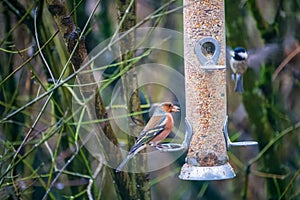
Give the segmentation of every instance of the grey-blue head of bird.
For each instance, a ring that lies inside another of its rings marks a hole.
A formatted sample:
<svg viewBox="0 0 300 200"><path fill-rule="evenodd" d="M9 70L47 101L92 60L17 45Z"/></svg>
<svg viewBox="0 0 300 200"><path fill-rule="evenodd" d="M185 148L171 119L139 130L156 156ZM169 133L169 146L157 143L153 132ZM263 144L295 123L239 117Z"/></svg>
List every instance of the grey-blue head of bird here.
<svg viewBox="0 0 300 200"><path fill-rule="evenodd" d="M175 105L171 102L164 102L162 103L161 103L154 105L155 110L154 111L154 115L158 115L163 114L166 112L171 113L176 112L180 112L180 107Z"/></svg>

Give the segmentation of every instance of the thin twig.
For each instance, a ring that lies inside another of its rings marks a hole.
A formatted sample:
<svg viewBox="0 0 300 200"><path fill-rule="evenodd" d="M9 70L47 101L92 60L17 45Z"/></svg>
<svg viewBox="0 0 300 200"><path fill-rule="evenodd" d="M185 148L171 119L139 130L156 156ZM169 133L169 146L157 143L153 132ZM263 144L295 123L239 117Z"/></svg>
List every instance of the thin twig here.
<svg viewBox="0 0 300 200"><path fill-rule="evenodd" d="M22 111L27 107L37 102L45 97L60 87L65 83L69 81L75 77L94 61L101 55L108 50L108 46L104 48L98 53L88 61L81 67L63 80L61 81L56 81L58 82L54 87L50 89L46 92L40 95L39 97L32 100L20 108L9 114L2 119L1 118L0 123L5 121L7 120L18 113ZM176 1L174 0L164 5L163 6L153 13L149 15L130 29L122 34L118 39L119 40L115 40L112 44L116 43L122 39L127 35L146 22L151 19L153 19L153 16L155 16L157 12L161 10L165 7L174 2ZM72 55L74 54L75 50L73 50L68 61L66 65L70 62ZM0 84L0 87L8 78L7 76ZM78 47L78 41L76 44L77 44ZM61 75L60 79L63 76ZM20 66L22 66L22 67L26 64Z"/></svg>
<svg viewBox="0 0 300 200"><path fill-rule="evenodd" d="M71 158L67 160L66 164L59 170L58 170L57 174L51 183L49 187L43 197L42 200L45 200L47 197L49 193L55 184L62 173L67 167L74 159L78 154L79 150L78 144L76 141L75 145L76 149L74 153L71 157Z"/></svg>
<svg viewBox="0 0 300 200"><path fill-rule="evenodd" d="M275 71L272 76L272 81L273 81L277 78L279 74L283 69L296 55L300 53L300 46L298 47L291 52L281 63Z"/></svg>
<svg viewBox="0 0 300 200"><path fill-rule="evenodd" d="M251 159L248 163L249 166L253 164L261 158L262 158L267 151L278 141L283 137L293 131L299 128L300 128L300 122L299 122L293 126L290 127L284 130L279 134L275 137L271 139L269 143L261 150L257 156Z"/></svg>
<svg viewBox="0 0 300 200"><path fill-rule="evenodd" d="M40 51L36 51L38 52L35 52L33 56L28 58L26 61L19 66L17 67L7 76L0 82L0 87L9 79L16 73L30 62L34 57L40 53ZM52 40L58 33L58 29L48 40L41 48L42 51Z"/></svg>
<svg viewBox="0 0 300 200"><path fill-rule="evenodd" d="M290 190L294 183L297 179L300 173L300 168L299 168L292 178L287 186L281 195L279 199L283 199L283 198L289 190Z"/></svg>
<svg viewBox="0 0 300 200"><path fill-rule="evenodd" d="M46 67L51 78L53 83L56 84L55 79L53 75L49 65L44 56L41 49L38 37L37 26L37 7L34 12L34 32L37 46L40 53L40 55Z"/></svg>
<svg viewBox="0 0 300 200"><path fill-rule="evenodd" d="M57 81L58 82L60 82L62 79L66 70L67 70L68 65L71 63L71 60L76 51L76 50L79 45L80 40L83 36L92 18L92 17L96 11L96 10L100 4L101 2L101 0L98 0L97 3L94 8L86 22L84 27L81 32L79 36L79 38L74 47L64 67L63 68L63 69L60 76ZM85 66L84 68L88 66L88 65L83 65ZM90 61L89 65L90 63L91 63Z"/></svg>
<svg viewBox="0 0 300 200"><path fill-rule="evenodd" d="M92 186L94 181L102 169L103 167L103 162L101 158L98 158L99 162L99 163L96 168L93 174L93 177L89 179L89 183L87 189L87 193L89 200L93 200L93 196L91 190L92 190Z"/></svg>
<svg viewBox="0 0 300 200"><path fill-rule="evenodd" d="M300 122L299 122L293 126L290 127L284 130L274 138L260 151L258 155L250 160L246 166L246 170L245 177L246 177L244 190L243 195L243 199L246 199L247 197L247 191L248 187L247 187L249 179L248 177L250 173L250 168L252 164L253 164L263 157L268 150L278 141L283 137L291 132L296 130L296 129L300 128Z"/></svg>
<svg viewBox="0 0 300 200"><path fill-rule="evenodd" d="M127 16L128 15L129 15L131 7L132 9L133 4L135 1L136 0L131 0L130 4L128 6L125 11L125 13L122 17L122 19L121 19L119 24L113 35L110 40L109 44L108 45L110 51L111 49L111 45L115 38L119 32L119 31L121 28Z"/></svg>
<svg viewBox="0 0 300 200"><path fill-rule="evenodd" d="M29 130L26 134L25 137L20 145L14 154L13 158L12 158L11 162L7 168L7 170L2 174L7 174L11 168L11 166L14 162L19 153L29 138L31 134L41 117L52 96L53 93L51 93L44 104L37 116L34 122ZM0 179L0 185L3 183L1 182L5 179Z"/></svg>
<svg viewBox="0 0 300 200"><path fill-rule="evenodd" d="M8 166L8 168L5 172L1 174L0 179L2 181L4 176L17 165L29 155L38 147L51 137L52 137L52 135L56 133L56 129L54 129L52 133L51 131L46 138L44 138L37 143L34 144L34 145L28 152L15 162L13 164L12 161L9 168ZM57 124L57 128L58 130L61 126L61 122L62 118L60 121L55 124Z"/></svg>

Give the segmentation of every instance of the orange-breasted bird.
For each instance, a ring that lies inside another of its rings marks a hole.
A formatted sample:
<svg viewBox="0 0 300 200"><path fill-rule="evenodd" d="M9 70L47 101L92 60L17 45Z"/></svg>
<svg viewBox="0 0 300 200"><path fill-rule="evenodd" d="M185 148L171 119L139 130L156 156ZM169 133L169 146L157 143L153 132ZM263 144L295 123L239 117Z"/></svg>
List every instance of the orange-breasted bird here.
<svg viewBox="0 0 300 200"><path fill-rule="evenodd" d="M174 125L174 123L173 118L171 113L180 111L179 107L170 102L163 102L165 103L161 103L155 110L154 113L150 119L147 124L141 132L140 136L137 139L135 143L131 148L128 155L117 168L116 171L117 172L121 171L122 169L129 160L140 151L145 148L148 144L152 146L156 146L169 135Z"/></svg>

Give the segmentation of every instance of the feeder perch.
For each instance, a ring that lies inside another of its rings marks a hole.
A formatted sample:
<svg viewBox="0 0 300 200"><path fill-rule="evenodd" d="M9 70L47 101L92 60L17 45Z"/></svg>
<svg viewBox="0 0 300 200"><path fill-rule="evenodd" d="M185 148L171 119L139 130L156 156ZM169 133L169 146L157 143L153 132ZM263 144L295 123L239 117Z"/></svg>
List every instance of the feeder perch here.
<svg viewBox="0 0 300 200"><path fill-rule="evenodd" d="M193 132L192 127L188 120L186 119L185 118L186 129L185 138L182 144L172 143L165 143L161 144L158 146L156 146L156 149L163 152L169 152L180 151L184 151L188 149L192 136Z"/></svg>
<svg viewBox="0 0 300 200"><path fill-rule="evenodd" d="M226 57L224 4L223 0L210 1L206 0L184 0L184 47L185 69L186 112L186 116L192 127L193 133L186 159L186 163L182 166L179 178L185 180L216 180L229 179L235 177L235 173L229 163L229 159L227 153L228 148L231 146L249 145L251 143L234 143L229 140L227 129L228 118L227 113L226 86ZM251 145L256 144L254 141Z"/></svg>
<svg viewBox="0 0 300 200"><path fill-rule="evenodd" d="M231 146L236 147L238 147L258 145L259 144L255 141L247 141L235 142L231 142L228 134L228 116L226 116L225 125L224 123L223 131L226 144L227 152Z"/></svg>

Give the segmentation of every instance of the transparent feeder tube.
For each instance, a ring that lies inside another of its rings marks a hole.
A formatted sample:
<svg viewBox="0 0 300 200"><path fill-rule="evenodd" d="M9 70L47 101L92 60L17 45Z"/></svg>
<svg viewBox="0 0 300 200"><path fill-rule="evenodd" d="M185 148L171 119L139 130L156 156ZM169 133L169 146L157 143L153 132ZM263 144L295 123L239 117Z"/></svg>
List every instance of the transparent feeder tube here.
<svg viewBox="0 0 300 200"><path fill-rule="evenodd" d="M226 61L225 34L224 9L224 2L221 0L206 1L192 0L184 0L184 46L185 68L186 111L186 116L193 128L193 136L189 148L185 163L181 170L179 178L187 180L213 180L233 178L235 175L228 161L227 149L223 129L227 114L226 89L226 69L225 65Z"/></svg>
<svg viewBox="0 0 300 200"><path fill-rule="evenodd" d="M218 70L211 72L197 73L193 73L193 76L200 80L198 83L192 82L186 84L188 90L191 90L192 94L187 94L188 101L187 106L187 113L191 113L188 118L192 125L194 132L188 153L187 160L188 163L200 166L213 166L225 164L228 160L224 135L222 129L226 115L226 111L223 105L225 103L225 88L221 85L224 81L224 70Z"/></svg>

